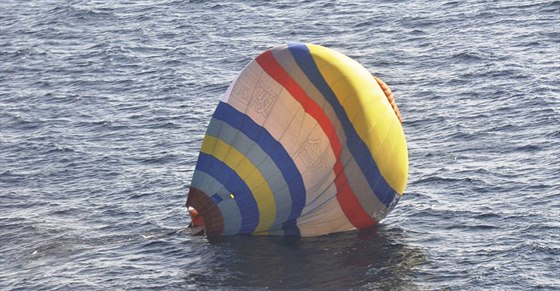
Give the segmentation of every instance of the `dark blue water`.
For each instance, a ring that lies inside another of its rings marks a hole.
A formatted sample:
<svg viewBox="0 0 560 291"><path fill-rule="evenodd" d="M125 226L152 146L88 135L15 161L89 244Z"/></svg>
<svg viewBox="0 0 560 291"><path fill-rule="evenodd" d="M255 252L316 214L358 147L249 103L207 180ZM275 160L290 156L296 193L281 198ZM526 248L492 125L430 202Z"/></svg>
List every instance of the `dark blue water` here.
<svg viewBox="0 0 560 291"><path fill-rule="evenodd" d="M438 289L560 289L560 235L560 1L374 1L146 1L25 1L5 0L0 3L0 289L66 289L223 288ZM403 115L410 156L410 178L405 197L378 228L314 238L226 237L214 240L190 236L184 229L189 221L183 206L205 128L218 100L243 66L266 48L294 41L325 45L353 57L391 86Z"/></svg>

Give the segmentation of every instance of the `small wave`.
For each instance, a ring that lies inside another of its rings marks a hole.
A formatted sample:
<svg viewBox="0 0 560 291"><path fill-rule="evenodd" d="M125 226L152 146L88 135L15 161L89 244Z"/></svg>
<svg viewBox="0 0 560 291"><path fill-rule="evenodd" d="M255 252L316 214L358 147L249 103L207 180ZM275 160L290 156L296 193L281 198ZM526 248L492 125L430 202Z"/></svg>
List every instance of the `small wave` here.
<svg viewBox="0 0 560 291"><path fill-rule="evenodd" d="M537 145L529 144L527 145L525 145L518 147L515 148L514 151L527 152L531 153L534 152L541 150L541 147Z"/></svg>
<svg viewBox="0 0 560 291"><path fill-rule="evenodd" d="M464 51L453 55L452 58L459 61L468 62L466 63L481 61L486 59L487 57L483 54L481 52L471 51Z"/></svg>
<svg viewBox="0 0 560 291"><path fill-rule="evenodd" d="M475 216L474 217L474 218L479 219L499 218L501 218L503 216L497 213L481 213L483 214L479 214Z"/></svg>
<svg viewBox="0 0 560 291"><path fill-rule="evenodd" d="M76 152L74 149L68 146L64 146L57 144L50 144L49 147L49 149L46 149L45 154L49 154L66 153L72 153Z"/></svg>
<svg viewBox="0 0 560 291"><path fill-rule="evenodd" d="M446 227L445 229L449 230L458 229L463 229L471 231L484 230L492 230L499 229L501 228L495 225L479 224L474 225L460 224L456 224Z"/></svg>
<svg viewBox="0 0 560 291"><path fill-rule="evenodd" d="M427 183L446 183L444 184L455 183L467 182L469 183L473 182L476 178L468 177L450 177L434 176L430 176L428 177L415 180L411 182L416 184Z"/></svg>

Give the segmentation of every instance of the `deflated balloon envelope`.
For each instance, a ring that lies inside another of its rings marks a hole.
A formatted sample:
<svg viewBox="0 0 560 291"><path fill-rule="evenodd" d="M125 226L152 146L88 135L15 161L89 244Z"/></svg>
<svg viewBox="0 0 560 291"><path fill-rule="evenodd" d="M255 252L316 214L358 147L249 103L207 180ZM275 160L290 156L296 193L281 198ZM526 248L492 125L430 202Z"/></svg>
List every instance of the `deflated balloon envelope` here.
<svg viewBox="0 0 560 291"><path fill-rule="evenodd" d="M215 110L203 141L188 195L187 205L195 208L204 219L207 235L229 235L238 234L314 236L372 226L385 217L403 194L408 177L408 160L406 143L398 109L394 103L390 89L380 80L374 77L360 64L340 53L324 47L310 44L292 44L267 50L249 63L232 83Z"/></svg>

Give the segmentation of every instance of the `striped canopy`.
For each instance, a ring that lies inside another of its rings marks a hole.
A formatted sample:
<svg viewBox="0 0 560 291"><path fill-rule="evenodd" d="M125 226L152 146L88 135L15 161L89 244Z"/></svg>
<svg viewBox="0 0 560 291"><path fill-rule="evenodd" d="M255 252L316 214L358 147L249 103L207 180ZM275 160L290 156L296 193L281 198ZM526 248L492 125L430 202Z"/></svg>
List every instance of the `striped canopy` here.
<svg viewBox="0 0 560 291"><path fill-rule="evenodd" d="M404 192L408 174L408 159L405 137L400 121L400 115L388 87L357 62L338 52L321 46L306 44L292 44L269 49L249 63L232 83L215 110L203 141L188 196L187 205L195 208L204 219L207 235L230 235L237 234L314 236L372 226L385 217L395 205Z"/></svg>

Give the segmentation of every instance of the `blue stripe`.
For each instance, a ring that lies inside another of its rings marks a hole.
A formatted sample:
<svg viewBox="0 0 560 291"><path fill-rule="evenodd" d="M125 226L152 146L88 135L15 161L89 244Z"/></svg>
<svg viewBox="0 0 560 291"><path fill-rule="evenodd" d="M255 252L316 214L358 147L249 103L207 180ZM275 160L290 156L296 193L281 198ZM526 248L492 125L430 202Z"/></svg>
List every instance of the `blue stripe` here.
<svg viewBox="0 0 560 291"><path fill-rule="evenodd" d="M216 193L217 194L212 195L211 198L216 204L219 204L222 200L223 202L223 198L220 195Z"/></svg>
<svg viewBox="0 0 560 291"><path fill-rule="evenodd" d="M248 116L240 112L230 105L226 103L220 102L213 116L213 117L226 123L243 133L250 139L260 146L270 157L279 169L288 185L292 203L291 211L287 221L282 228L291 234L299 236L299 231L296 225L296 220L300 215L305 205L306 193L302 177L291 157L284 148L267 130L256 123Z"/></svg>
<svg viewBox="0 0 560 291"><path fill-rule="evenodd" d="M292 205L290 190L287 183L284 179L283 175L269 155L252 140L248 138L245 134L234 128L222 121L214 118L210 123L205 136L214 136L234 148L239 152L244 154L249 161L254 165L258 165L258 169L270 187L276 204L276 215L270 231L281 231L283 222L287 221L291 211ZM240 215L237 213L239 217L240 222Z"/></svg>
<svg viewBox="0 0 560 291"><path fill-rule="evenodd" d="M296 43L288 46L289 50L301 69L309 79L331 105L343 128L347 139L346 145L365 176L371 188L379 199L385 206L389 207L396 196L396 192L386 181L381 174L365 142L360 138L335 94L330 87L321 74L309 50L305 44Z"/></svg>
<svg viewBox="0 0 560 291"><path fill-rule="evenodd" d="M285 222L283 225L284 236L300 236L300 232L298 227L297 226L296 219L292 219L292 220Z"/></svg>
<svg viewBox="0 0 560 291"><path fill-rule="evenodd" d="M216 158L200 151L200 153L195 171L201 171L206 173L211 176L224 185L227 190L235 195L235 200L241 213L241 227L238 233L245 234L249 234L254 232L258 224L259 214L257 204L249 188L244 181L240 178L238 174L224 163Z"/></svg>
<svg viewBox="0 0 560 291"><path fill-rule="evenodd" d="M226 189L223 184L218 181L213 177L209 176L206 172L200 171L195 171L193 177L192 186L202 191L208 195L208 193L216 193L224 199L219 203L217 205L223 217L228 217L224 221L224 228L222 234L227 235L238 234L241 226L241 215L237 203L230 196L231 192Z"/></svg>

